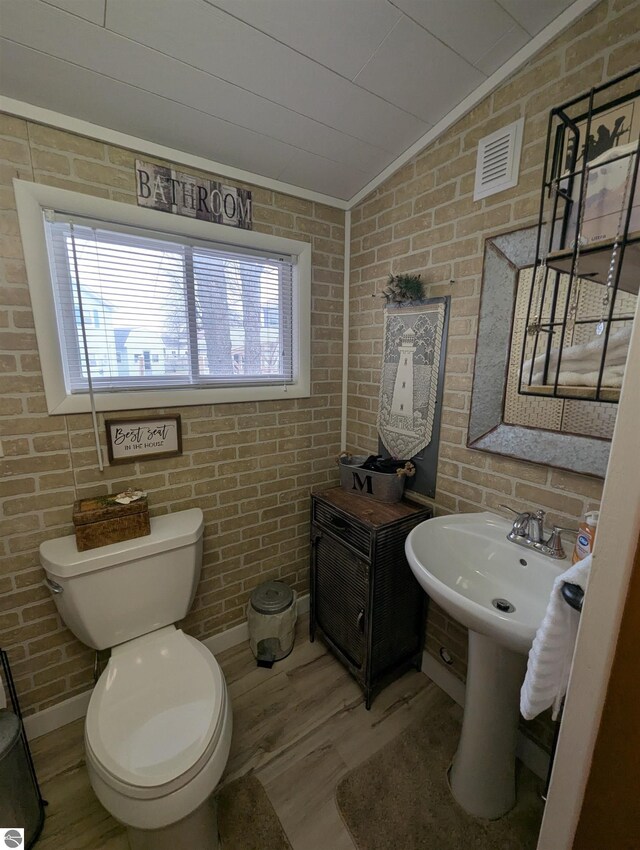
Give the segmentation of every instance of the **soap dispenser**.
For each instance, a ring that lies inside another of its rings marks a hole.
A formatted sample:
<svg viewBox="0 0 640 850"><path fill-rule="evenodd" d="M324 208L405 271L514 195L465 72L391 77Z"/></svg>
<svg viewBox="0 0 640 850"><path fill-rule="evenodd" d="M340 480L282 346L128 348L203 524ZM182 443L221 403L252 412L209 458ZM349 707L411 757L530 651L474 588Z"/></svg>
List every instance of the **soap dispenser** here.
<svg viewBox="0 0 640 850"><path fill-rule="evenodd" d="M574 564L586 557L593 551L599 515L599 511L591 511L586 513L580 524L578 531L573 553L572 562Z"/></svg>

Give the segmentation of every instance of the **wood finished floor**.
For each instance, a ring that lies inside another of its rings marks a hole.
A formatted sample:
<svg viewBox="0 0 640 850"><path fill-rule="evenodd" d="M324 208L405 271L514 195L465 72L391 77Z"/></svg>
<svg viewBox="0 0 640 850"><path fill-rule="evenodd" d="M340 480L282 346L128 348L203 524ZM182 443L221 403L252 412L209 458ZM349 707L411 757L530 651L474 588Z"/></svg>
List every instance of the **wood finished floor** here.
<svg viewBox="0 0 640 850"><path fill-rule="evenodd" d="M234 717L233 742L223 784L252 770L261 781L295 850L355 850L335 804L335 788L342 777L420 717L433 699L442 700L442 693L423 673L409 672L375 697L370 712L365 711L359 686L319 640L310 644L307 635L308 624L306 616L298 624L296 644L292 654L269 670L257 667L247 643L228 650L218 657L229 687ZM84 764L82 719L33 741L32 750L44 797L49 801L44 831L36 846L42 850L129 850L124 829L104 810L91 789ZM450 700L446 708L459 717L460 709Z"/></svg>

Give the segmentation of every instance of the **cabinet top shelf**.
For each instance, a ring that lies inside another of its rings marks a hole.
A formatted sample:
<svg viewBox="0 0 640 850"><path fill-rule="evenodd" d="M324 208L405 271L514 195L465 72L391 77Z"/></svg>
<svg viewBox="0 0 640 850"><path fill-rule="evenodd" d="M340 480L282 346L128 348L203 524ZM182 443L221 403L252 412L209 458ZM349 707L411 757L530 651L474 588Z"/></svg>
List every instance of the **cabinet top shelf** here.
<svg viewBox="0 0 640 850"><path fill-rule="evenodd" d="M428 506L403 500L395 503L383 503L368 497L349 492L339 486L313 493L313 498L322 500L339 509L355 517L364 524L373 528L403 519L422 511L430 514L431 510Z"/></svg>

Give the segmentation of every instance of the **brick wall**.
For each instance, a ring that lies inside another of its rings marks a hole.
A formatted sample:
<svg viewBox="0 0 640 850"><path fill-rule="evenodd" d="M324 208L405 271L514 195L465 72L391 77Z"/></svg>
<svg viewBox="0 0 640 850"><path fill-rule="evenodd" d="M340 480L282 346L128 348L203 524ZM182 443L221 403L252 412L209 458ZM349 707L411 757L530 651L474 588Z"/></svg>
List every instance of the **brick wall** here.
<svg viewBox="0 0 640 850"><path fill-rule="evenodd" d="M309 489L335 482L340 435L344 214L336 209L252 186L254 230L312 243L312 395L309 399L173 408L182 415L184 454L180 457L105 468L103 474L98 470L90 415L51 416L47 415L12 184L14 177L135 204L134 152L0 114L0 260L2 271L0 322L1 439L6 457L0 461L2 506L0 580L0 645L8 650L22 706L30 714L87 689L92 683L93 655L66 630L58 618L39 565L37 548L43 540L71 533L71 504L79 497L116 492L132 484L147 490L153 515L200 506L205 514L204 567L194 606L183 625L190 634L202 639L243 621L248 594L255 585L268 578L282 578L302 593L307 589ZM98 417L104 442L103 416Z"/></svg>
<svg viewBox="0 0 640 850"><path fill-rule="evenodd" d="M584 511L598 507L602 484L600 480L468 449L466 445L485 237L536 224L548 114L553 106L635 65L640 54L638 31L640 4L637 0L605 0L583 17L431 145L393 175L352 212L351 312L348 402L349 449L363 454L377 449L376 418L382 346L383 302L370 296L381 291L390 273L421 272L429 297L451 295L451 306L435 506L439 512L496 510L502 501L519 508L541 507L549 512L551 521L574 526ZM523 116L525 120L520 176L518 186L477 202L472 201L478 139ZM464 630L433 605L427 631L427 649L439 660L439 648L444 645L453 657L452 671L464 679L466 671L466 642Z"/></svg>
<svg viewBox="0 0 640 850"><path fill-rule="evenodd" d="M267 577L283 577L299 590L306 589L308 492L337 480L333 459L339 445L341 360L343 216L338 210L254 187L254 230L313 242L312 397L301 400L183 408L184 456L97 471L89 416L47 416L11 180L18 177L134 204L133 152L0 114L0 261L2 269L0 382L3 458L0 582L0 643L9 651L24 708L29 714L89 688L92 680L92 654L61 625L43 582L37 552L41 540L70 533L71 504L76 497L114 491L133 482L148 490L154 514L200 505L206 516L204 571L194 607L184 626L200 639L241 622L250 588ZM541 506L564 525L598 504L602 484L595 479L469 450L465 447L476 333L484 237L535 223L548 109L565 99L631 66L638 56L638 0L604 0L353 211L348 423L350 449L368 452L377 448L375 425L382 342L382 302L370 296L381 289L389 272L418 271L429 284L428 296L452 295L436 508L440 511L494 510L498 502ZM526 120L519 186L475 204L472 199L477 139L523 115ZM465 677L465 633L433 605L426 644L435 657L443 644L452 652L454 673Z"/></svg>

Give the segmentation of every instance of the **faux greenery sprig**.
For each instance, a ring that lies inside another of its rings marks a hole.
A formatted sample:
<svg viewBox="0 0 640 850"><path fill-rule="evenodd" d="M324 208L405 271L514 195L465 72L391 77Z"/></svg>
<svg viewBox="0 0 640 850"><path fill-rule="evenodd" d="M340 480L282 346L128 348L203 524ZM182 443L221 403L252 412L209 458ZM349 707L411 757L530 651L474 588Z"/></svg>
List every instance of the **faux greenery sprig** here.
<svg viewBox="0 0 640 850"><path fill-rule="evenodd" d="M386 288L382 291L381 295L385 298L387 303L399 303L409 301L416 301L424 298L424 286L420 275L402 274L400 275L390 275Z"/></svg>

